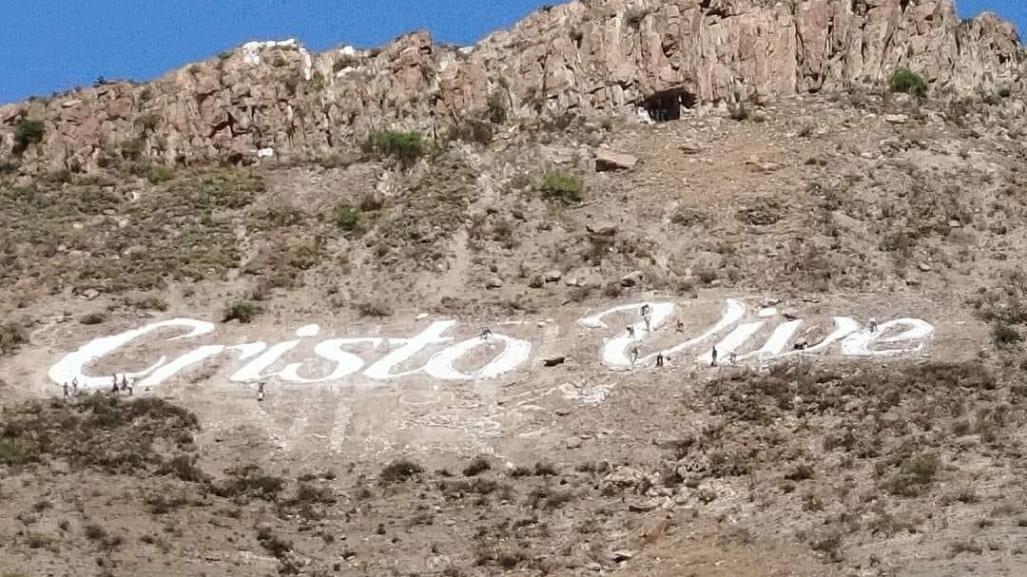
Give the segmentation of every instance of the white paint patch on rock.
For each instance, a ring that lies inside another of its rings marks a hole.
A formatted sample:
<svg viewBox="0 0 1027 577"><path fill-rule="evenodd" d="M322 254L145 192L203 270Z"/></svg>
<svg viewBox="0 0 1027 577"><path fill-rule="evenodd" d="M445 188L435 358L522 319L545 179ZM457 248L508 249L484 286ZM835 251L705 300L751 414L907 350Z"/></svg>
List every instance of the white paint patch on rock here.
<svg viewBox="0 0 1027 577"><path fill-rule="evenodd" d="M280 41L255 41L244 44L242 48L244 62L251 65L257 65L261 64L261 52L266 49L279 48L299 50L304 60L304 77L308 82L312 77L313 63L311 54L294 39L288 39Z"/></svg>
<svg viewBox="0 0 1027 577"><path fill-rule="evenodd" d="M890 321L880 324L876 333L866 329L851 333L842 343L842 352L847 356L865 357L870 356L887 356L920 352L926 345L926 340L934 333L934 327L921 319L904 318ZM886 335L902 328L906 330L891 336ZM875 345L883 345L887 348L875 348Z"/></svg>
<svg viewBox="0 0 1027 577"><path fill-rule="evenodd" d="M719 359L726 359L727 356L742 346L752 338L765 323L761 321L759 322L745 323L738 326L720 341L715 345ZM697 361L704 364L712 363L712 349L697 357Z"/></svg>
<svg viewBox="0 0 1027 577"><path fill-rule="evenodd" d="M597 405L606 401L611 391L611 387L604 385L597 385L592 387L582 388L570 383L564 383L559 386L562 397L566 400L575 401L587 405Z"/></svg>
<svg viewBox="0 0 1027 577"><path fill-rule="evenodd" d="M704 333L696 337L668 349L663 350L662 353L665 357L670 357L689 349L703 342L738 322L745 316L746 309L743 303L734 299L728 299L725 304L721 317L716 324ZM647 365L655 361L657 354L655 353L642 358L640 362Z"/></svg>
<svg viewBox="0 0 1027 577"><path fill-rule="evenodd" d="M444 380L460 380L491 379L513 370L530 358L531 344L526 341L499 334L492 334L492 341L505 343L503 352L495 358L471 374L464 373L453 366L456 361L471 351L481 346L492 346L491 342L487 342L479 338L469 339L449 347L431 357L424 368L425 372L432 377Z"/></svg>
<svg viewBox="0 0 1027 577"><path fill-rule="evenodd" d="M833 321L836 327L834 331L819 343L806 349L789 351L779 355L775 358L779 359L802 354L813 354L821 352L851 334L859 330L859 324L853 319L846 317L833 317Z"/></svg>
<svg viewBox="0 0 1027 577"><path fill-rule="evenodd" d="M303 46L299 46L299 51L303 57L304 67L304 79L309 82L311 80L313 71L313 60L311 55L309 51Z"/></svg>
<svg viewBox="0 0 1027 577"><path fill-rule="evenodd" d="M628 349L635 343L642 343L649 335L646 324L642 319L630 324L631 332L624 330L606 342L601 352L602 362L609 367L621 370L631 368L632 364L628 356ZM608 328L603 318L614 313L635 312L639 319L641 308L645 305L649 305L651 312L650 329L654 331L660 328L672 314L675 307L675 303L662 302L658 303L637 303L618 306L596 315L579 320L579 324L587 328Z"/></svg>
<svg viewBox="0 0 1027 577"><path fill-rule="evenodd" d="M804 321L799 320L785 322L777 327L775 329L762 348L757 351L739 356L737 360L742 361L755 357L761 362L771 359L780 355L791 340Z"/></svg>

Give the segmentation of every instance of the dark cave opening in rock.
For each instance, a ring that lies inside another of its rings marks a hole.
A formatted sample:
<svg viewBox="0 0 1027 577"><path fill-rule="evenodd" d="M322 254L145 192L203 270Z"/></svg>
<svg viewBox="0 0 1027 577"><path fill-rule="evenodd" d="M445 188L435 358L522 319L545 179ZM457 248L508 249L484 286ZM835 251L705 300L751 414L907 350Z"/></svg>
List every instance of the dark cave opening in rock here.
<svg viewBox="0 0 1027 577"><path fill-rule="evenodd" d="M641 105L647 112L650 118L657 123L681 119L682 109L691 109L697 104L697 95L682 89L677 88L656 92L643 100Z"/></svg>

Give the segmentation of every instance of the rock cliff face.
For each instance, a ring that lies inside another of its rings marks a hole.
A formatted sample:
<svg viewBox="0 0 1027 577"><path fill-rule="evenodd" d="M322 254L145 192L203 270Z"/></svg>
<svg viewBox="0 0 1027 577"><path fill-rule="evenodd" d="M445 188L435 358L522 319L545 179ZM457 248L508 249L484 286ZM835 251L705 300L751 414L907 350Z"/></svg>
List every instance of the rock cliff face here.
<svg viewBox="0 0 1027 577"><path fill-rule="evenodd" d="M587 116L635 115L642 106L657 115L676 114L679 104L688 107L758 94L773 96L881 85L897 66L907 66L925 76L933 91L961 93L999 88L1019 89L1025 60L1014 27L990 15L959 22L951 0L582 0L536 12L510 30L497 32L470 48L439 46L424 32L408 34L379 50L363 51L347 48L314 55L293 41L253 43L146 84L112 83L0 108L0 161L11 157L26 170L90 170L125 159L168 164L216 160L242 162L268 157L317 155L351 144L373 130L391 126L437 132L486 107L490 98L503 103L513 118L524 120L573 114ZM21 118L41 119L47 125L42 142L16 154L16 126Z"/></svg>

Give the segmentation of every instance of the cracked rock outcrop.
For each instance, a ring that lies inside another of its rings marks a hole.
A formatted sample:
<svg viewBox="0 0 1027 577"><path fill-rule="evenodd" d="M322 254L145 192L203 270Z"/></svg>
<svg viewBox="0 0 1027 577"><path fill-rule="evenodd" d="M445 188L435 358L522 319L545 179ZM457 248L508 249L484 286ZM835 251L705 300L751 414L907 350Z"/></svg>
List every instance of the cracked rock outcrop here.
<svg viewBox="0 0 1027 577"><path fill-rule="evenodd" d="M494 33L474 46L460 48L435 44L427 32L410 33L377 50L357 50L349 47L312 55L295 41L252 43L144 84L117 82L71 91L60 96L0 107L0 162L16 163L26 172L68 169L85 172L124 160L145 163L246 162L264 158L316 156L353 145L372 131L384 128L418 129L436 135L474 111L484 110L490 98L504 102L511 118L528 121L545 117L635 115L641 106L662 109L667 101L692 106L758 95L775 96L882 86L896 67L907 66L924 76L933 92L966 93L1004 88L1019 91L1025 61L1014 26L988 13L969 21L959 21L951 0L582 0L535 12L509 30ZM22 118L41 120L46 124L42 142L18 151L15 129Z"/></svg>

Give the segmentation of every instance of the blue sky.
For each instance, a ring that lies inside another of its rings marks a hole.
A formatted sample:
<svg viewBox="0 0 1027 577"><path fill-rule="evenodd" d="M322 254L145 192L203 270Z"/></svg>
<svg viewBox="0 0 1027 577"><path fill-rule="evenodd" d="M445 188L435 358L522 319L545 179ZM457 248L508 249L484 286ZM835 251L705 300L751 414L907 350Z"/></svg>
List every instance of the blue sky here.
<svg viewBox="0 0 1027 577"><path fill-rule="evenodd" d="M204 59L249 40L296 38L313 50L320 51L342 43L373 47L414 28L428 28L438 40L460 44L470 43L496 28L508 26L547 1L533 0L4 0L0 22L0 104L91 83L99 77L147 80L189 62ZM1027 29L1027 0L957 0L962 17L987 8L1015 21L1021 30Z"/></svg>

